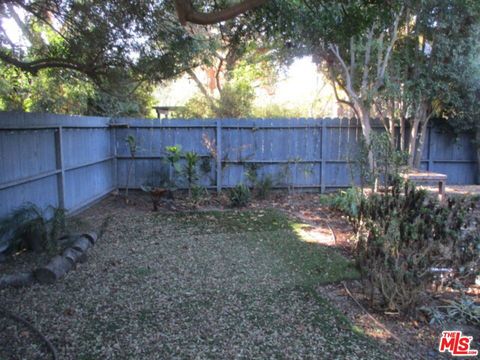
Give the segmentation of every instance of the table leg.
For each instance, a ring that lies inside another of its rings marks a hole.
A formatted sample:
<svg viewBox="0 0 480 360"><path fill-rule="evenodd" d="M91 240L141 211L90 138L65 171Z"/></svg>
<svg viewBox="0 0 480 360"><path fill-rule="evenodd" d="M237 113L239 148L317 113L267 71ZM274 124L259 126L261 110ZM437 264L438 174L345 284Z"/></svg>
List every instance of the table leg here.
<svg viewBox="0 0 480 360"><path fill-rule="evenodd" d="M442 201L445 199L445 181L439 181L439 200Z"/></svg>

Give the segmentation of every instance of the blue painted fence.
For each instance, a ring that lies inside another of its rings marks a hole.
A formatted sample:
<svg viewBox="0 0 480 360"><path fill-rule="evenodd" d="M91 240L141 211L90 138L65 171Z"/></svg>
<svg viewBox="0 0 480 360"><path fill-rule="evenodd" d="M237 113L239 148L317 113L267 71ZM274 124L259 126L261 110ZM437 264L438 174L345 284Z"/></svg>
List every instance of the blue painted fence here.
<svg viewBox="0 0 480 360"><path fill-rule="evenodd" d="M116 188L114 168L114 151L111 131L109 127L110 118L65 116L46 114L18 113L0 113L0 217L26 202L32 202L43 208L49 205L64 207L72 211L79 210L104 195Z"/></svg>
<svg viewBox="0 0 480 360"><path fill-rule="evenodd" d="M125 187L130 163L131 165L129 187L137 188L145 184L157 185L163 173L172 174L164 159L166 146L180 145L183 151L195 151L201 157L200 184L219 190L246 181L245 174L248 169L255 169L259 177L270 175L278 187L310 188L325 191L330 189L349 186L352 182L353 162L359 149L358 140L362 134L359 125L355 119L229 119L213 120L135 119L65 116L45 114L0 113L0 217L27 200L42 206L50 205L63 206L71 211L78 210L115 189ZM450 184L471 184L475 182L476 165L475 150L470 134L462 134L458 139L432 126L429 131L423 154L422 167L427 170L446 173ZM128 135L134 136L137 144L136 160L131 159L125 139Z"/></svg>

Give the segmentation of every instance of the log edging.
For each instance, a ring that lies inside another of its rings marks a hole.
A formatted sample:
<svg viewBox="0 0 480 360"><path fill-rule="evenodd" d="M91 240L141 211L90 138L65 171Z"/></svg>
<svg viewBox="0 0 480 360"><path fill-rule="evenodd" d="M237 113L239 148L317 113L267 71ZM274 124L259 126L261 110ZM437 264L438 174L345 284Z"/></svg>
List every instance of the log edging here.
<svg viewBox="0 0 480 360"><path fill-rule="evenodd" d="M18 287L29 286L36 282L43 284L51 284L63 277L78 264L86 261L87 253L94 245L98 239L95 232L89 232L73 236L73 243L63 251L61 255L54 256L47 264L32 271L26 272L19 272L0 276L0 289L8 287Z"/></svg>

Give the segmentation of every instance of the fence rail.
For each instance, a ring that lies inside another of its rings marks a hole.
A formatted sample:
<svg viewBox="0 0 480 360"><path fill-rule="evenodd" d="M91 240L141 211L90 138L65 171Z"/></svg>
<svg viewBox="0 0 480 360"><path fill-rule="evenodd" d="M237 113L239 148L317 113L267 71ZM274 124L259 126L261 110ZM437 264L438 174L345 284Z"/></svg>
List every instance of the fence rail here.
<svg viewBox="0 0 480 360"><path fill-rule="evenodd" d="M270 175L276 182L277 187L316 188L322 191L334 188L349 186L355 177L352 173L352 165L359 151L360 127L355 119L230 119L190 120L158 119L154 120L53 115L49 114L16 113L0 112L0 217L27 200L42 206L50 205L62 206L71 211L78 210L115 189L126 185L129 162L134 161L130 186L137 188L146 183L155 184L168 169L164 159L166 146L180 145L183 151L195 151L204 164L208 163L201 175L200 184L210 188L219 190L247 181L245 171L254 169L260 177ZM430 127L423 153L421 167L427 170L446 173L450 184L474 184L477 164L471 134L463 134L456 138L436 127ZM135 160L131 159L125 139L129 134L135 137L138 147ZM382 129L381 124L375 124L376 131Z"/></svg>

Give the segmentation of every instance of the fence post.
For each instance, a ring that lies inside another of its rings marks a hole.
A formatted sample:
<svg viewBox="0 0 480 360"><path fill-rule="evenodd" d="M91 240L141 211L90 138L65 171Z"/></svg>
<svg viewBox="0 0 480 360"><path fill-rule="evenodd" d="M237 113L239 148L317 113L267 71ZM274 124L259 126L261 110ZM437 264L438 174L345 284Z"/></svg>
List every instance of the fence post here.
<svg viewBox="0 0 480 360"><path fill-rule="evenodd" d="M222 146L221 125L221 120L217 118L216 123L216 183L217 193L220 193L222 189Z"/></svg>
<svg viewBox="0 0 480 360"><path fill-rule="evenodd" d="M63 127L59 126L56 130L55 135L55 144L56 164L56 168L60 171L57 176L58 204L60 208L65 208L65 173L64 169L63 148Z"/></svg>
<svg viewBox="0 0 480 360"><path fill-rule="evenodd" d="M428 156L427 161L428 159L428 171L433 171L433 167L432 150L433 146L432 137L432 126L429 126L428 129L428 153L427 151Z"/></svg>
<svg viewBox="0 0 480 360"><path fill-rule="evenodd" d="M113 179L115 190L118 190L119 185L118 178L118 161L117 156L118 158L117 151L117 136L116 127L109 127L111 134L110 140L111 142L111 150L113 157L112 168L113 166Z"/></svg>
<svg viewBox="0 0 480 360"><path fill-rule="evenodd" d="M321 160L320 181L321 193L325 193L325 167L326 139L326 128L327 130L325 119L322 119L321 134Z"/></svg>

